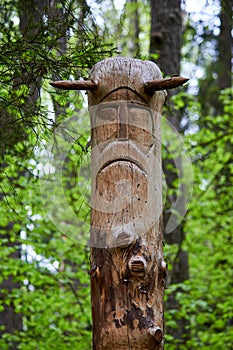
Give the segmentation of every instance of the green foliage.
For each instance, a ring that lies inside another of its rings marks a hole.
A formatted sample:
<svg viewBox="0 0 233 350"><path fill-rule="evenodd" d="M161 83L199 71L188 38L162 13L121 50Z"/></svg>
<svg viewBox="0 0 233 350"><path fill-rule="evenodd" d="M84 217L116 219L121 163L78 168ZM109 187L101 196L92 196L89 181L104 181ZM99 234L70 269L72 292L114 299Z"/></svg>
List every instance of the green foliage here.
<svg viewBox="0 0 233 350"><path fill-rule="evenodd" d="M9 186L8 178L4 178L1 185L4 190L12 193L12 187L15 195L9 196L2 202L1 211L1 226L6 225L13 220L18 220L9 230L1 230L1 254L0 267L1 271L0 284L11 275L13 280L21 288L13 289L11 293L1 288L2 295L0 305L0 313L6 305L14 306L15 312L23 314L24 331L17 334L4 333L0 341L0 347L7 350L11 343L17 341L19 349L28 349L32 347L40 349L69 349L89 349L91 345L91 324L89 278L88 272L89 266L89 252L83 245L62 235L47 217L41 198L39 182L36 178L28 179L22 176ZM14 157L10 158L12 164L4 170L11 179L19 168L17 164L13 164ZM33 172L38 164L33 167L25 161L21 164L22 168L28 167ZM21 248L21 259L16 259L11 255ZM7 232L9 236L4 236Z"/></svg>
<svg viewBox="0 0 233 350"><path fill-rule="evenodd" d="M166 295L176 290L176 297L182 307L178 310L170 310L165 315L165 324L170 327L177 328L177 321L181 317L189 321L187 328L188 340L184 338L184 345L179 345L179 349L222 349L231 349L233 330L232 285L233 272L232 256L233 252L232 245L232 223L233 207L231 199L233 176L233 158L232 154L233 142L233 118L232 89L223 90L219 97L223 105L223 114L216 116L202 116L209 129L202 128L193 134L187 134L185 143L189 145L189 153L192 159L194 175L194 182L193 197L189 207L189 212L186 219L185 230L187 234L184 247L189 253L190 279L183 284L170 286ZM176 341L168 334L166 339L168 350L177 348ZM166 246L165 251L169 259L177 253ZM188 112L192 121L192 110L198 110L198 104L194 109L195 101ZM179 95L176 99L179 106Z"/></svg>

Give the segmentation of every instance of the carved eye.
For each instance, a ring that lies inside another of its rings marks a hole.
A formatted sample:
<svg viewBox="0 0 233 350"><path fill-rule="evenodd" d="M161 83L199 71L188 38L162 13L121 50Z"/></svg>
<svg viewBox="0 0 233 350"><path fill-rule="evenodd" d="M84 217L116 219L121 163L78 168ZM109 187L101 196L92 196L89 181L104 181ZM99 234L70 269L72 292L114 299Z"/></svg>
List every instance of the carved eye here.
<svg viewBox="0 0 233 350"><path fill-rule="evenodd" d="M109 105L105 107L98 108L97 113L92 116L92 124L94 127L92 131L94 135L94 140L98 140L99 145L100 144L105 141L109 140L113 140L117 138L118 124L118 107L116 106Z"/></svg>
<svg viewBox="0 0 233 350"><path fill-rule="evenodd" d="M151 147L153 144L153 125L152 114L150 110L146 108L136 107L130 107L129 110L129 119L128 117L129 125L129 138L147 147Z"/></svg>
<svg viewBox="0 0 233 350"><path fill-rule="evenodd" d="M114 106L108 106L110 107L100 108L98 111L96 118L96 125L102 125L106 123L108 123L117 122L118 118L118 108L117 108Z"/></svg>

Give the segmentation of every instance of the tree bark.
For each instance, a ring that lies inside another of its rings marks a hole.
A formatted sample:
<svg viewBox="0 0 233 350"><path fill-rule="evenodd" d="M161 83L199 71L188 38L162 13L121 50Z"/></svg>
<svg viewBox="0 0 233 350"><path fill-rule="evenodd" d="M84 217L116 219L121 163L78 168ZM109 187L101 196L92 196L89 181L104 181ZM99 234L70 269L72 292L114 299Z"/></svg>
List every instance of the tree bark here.
<svg viewBox="0 0 233 350"><path fill-rule="evenodd" d="M181 49L182 39L182 21L181 4L181 0L151 0L151 23L150 46L150 54L155 54L159 55L156 61L161 70L167 75L179 74L180 68Z"/></svg>
<svg viewBox="0 0 233 350"><path fill-rule="evenodd" d="M199 83L199 90L198 99L201 105L201 114L204 116L212 114L214 116L223 114L223 104L219 97L220 90L232 87L232 34L231 36L232 28L232 20L233 0L221 0L220 2L221 6L219 15L220 25L220 30L219 35L215 37L213 45L216 44L216 51L217 61L215 57L211 63L207 64L205 76ZM201 118L199 122L200 127L209 128L209 124L205 122L205 118ZM217 78L213 77L217 76Z"/></svg>
<svg viewBox="0 0 233 350"><path fill-rule="evenodd" d="M160 70L151 62L119 57L102 61L95 65L90 74L90 79L98 82L98 89L88 93L91 119L92 135L92 201L91 224L91 285L93 328L93 350L113 349L118 350L148 350L163 349L163 296L166 265L163 260L161 217L161 184L160 115L165 96L163 91L149 95L145 92L144 83L149 80L161 78Z"/></svg>

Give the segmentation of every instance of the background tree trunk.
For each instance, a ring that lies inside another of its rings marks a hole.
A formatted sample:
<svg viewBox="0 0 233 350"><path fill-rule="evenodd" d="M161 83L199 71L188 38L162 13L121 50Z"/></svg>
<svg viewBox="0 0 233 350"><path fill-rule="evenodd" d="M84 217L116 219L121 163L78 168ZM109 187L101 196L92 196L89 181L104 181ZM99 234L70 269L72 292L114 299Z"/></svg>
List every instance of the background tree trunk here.
<svg viewBox="0 0 233 350"><path fill-rule="evenodd" d="M220 24L218 36L211 34L209 40L211 44L216 46L216 54L215 59L207 63L205 69L205 76L199 83L199 88L198 99L201 105L201 109L202 115L219 115L223 113L223 106L222 102L219 98L219 91L228 88L232 87L232 44L233 44L231 32L232 32L232 26L233 0L220 0L220 11L219 16ZM200 127L209 128L209 127L204 119L199 121Z"/></svg>
<svg viewBox="0 0 233 350"><path fill-rule="evenodd" d="M14 302L12 298L11 303L3 303L3 308L0 313L0 326L3 326L4 326L4 329L1 327L0 332L0 337L5 333L13 334L19 332L17 331L22 331L23 327L22 318L22 314L15 311ZM13 231L14 223L12 222L5 226L0 228L0 232L1 238L7 240L7 247L11 249L13 248L14 252L9 255L9 259L20 259L20 250L17 243L14 242L14 235ZM16 281L12 275L10 275L0 283L0 299L3 301L9 298L13 291L20 287L20 283ZM10 346L9 350L17 350L17 342ZM5 198L0 199L5 201ZM4 250L4 247L0 248ZM1 274L1 267L0 272Z"/></svg>
<svg viewBox="0 0 233 350"><path fill-rule="evenodd" d="M219 57L218 64L219 68L218 83L220 89L224 89L231 86L232 80L232 38L231 34L232 28L232 14L233 0L221 0L220 24L220 30L218 44Z"/></svg>
<svg viewBox="0 0 233 350"><path fill-rule="evenodd" d="M129 21L130 27L132 34L135 37L132 37L132 41L130 40L129 48L129 52L131 57L135 57L139 54L140 50L139 38L140 32L140 19L138 5L138 0L127 0L127 4L129 4L129 9L128 7L129 13Z"/></svg>

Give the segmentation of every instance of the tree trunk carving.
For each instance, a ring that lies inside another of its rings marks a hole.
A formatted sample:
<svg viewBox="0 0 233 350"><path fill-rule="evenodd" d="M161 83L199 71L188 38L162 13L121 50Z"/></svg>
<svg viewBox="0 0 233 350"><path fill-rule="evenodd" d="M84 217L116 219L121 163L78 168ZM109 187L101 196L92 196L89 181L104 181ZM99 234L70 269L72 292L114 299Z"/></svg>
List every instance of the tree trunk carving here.
<svg viewBox="0 0 233 350"><path fill-rule="evenodd" d="M88 82L79 81L51 82L53 86L65 89L87 89L91 120L92 195L91 212L91 286L93 329L93 350L163 350L163 304L164 282L166 274L166 264L163 259L161 216L162 210L160 121L162 108L166 95L164 88L172 88L182 84L188 80L180 77L163 79L160 70L154 63L130 58L116 57L99 62L92 68Z"/></svg>
<svg viewBox="0 0 233 350"><path fill-rule="evenodd" d="M145 92L144 86L147 81L162 78L159 70L155 64L132 59L116 58L99 62L90 73L90 78L94 81L98 81L99 89L89 93L89 99L92 133L92 199L91 232L92 247L91 254L91 279L93 322L93 349L103 350L112 349L122 350L131 349L162 349L163 333L163 301L164 279L166 268L163 261L161 221L162 203L161 194L160 115L165 96L164 91L156 92L151 96Z"/></svg>

